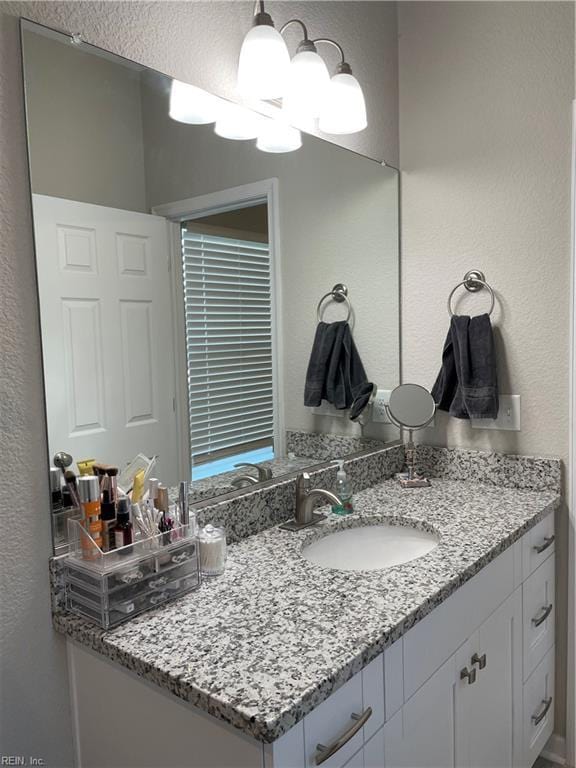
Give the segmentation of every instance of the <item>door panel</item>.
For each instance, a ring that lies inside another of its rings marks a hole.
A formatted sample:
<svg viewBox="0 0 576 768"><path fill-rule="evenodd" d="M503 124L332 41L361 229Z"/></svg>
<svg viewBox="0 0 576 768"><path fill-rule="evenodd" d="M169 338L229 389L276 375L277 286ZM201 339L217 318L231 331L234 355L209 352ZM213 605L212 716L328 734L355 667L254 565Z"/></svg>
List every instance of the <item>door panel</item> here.
<svg viewBox="0 0 576 768"><path fill-rule="evenodd" d="M94 458L122 467L139 452L159 456L157 474L170 486L179 480L174 406L175 384L167 226L164 218L41 195L33 195L50 455L61 449L70 452L75 459Z"/></svg>

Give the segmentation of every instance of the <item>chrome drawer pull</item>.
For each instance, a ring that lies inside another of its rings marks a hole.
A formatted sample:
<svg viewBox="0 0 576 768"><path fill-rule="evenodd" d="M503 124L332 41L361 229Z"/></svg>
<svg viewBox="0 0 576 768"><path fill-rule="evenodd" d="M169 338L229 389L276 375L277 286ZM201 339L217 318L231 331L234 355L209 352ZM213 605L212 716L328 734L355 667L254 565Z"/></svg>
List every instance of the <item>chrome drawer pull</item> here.
<svg viewBox="0 0 576 768"><path fill-rule="evenodd" d="M549 537L545 537L542 544L533 546L534 551L538 554L542 553L547 549L553 544L555 540L555 536L553 535Z"/></svg>
<svg viewBox="0 0 576 768"><path fill-rule="evenodd" d="M541 614L539 616L532 618L532 624L536 627L540 626L549 616L553 608L553 603L543 607Z"/></svg>
<svg viewBox="0 0 576 768"><path fill-rule="evenodd" d="M463 680L467 679L469 685L476 683L476 671L475 667L470 670L466 667L460 671L460 679Z"/></svg>
<svg viewBox="0 0 576 768"><path fill-rule="evenodd" d="M539 713L532 716L532 721L534 725L538 725L544 718L548 712L550 708L552 701L552 696L547 699L542 700L542 704L544 705L542 709Z"/></svg>
<svg viewBox="0 0 576 768"><path fill-rule="evenodd" d="M343 734L334 741L331 745L327 746L320 744L317 745L317 750L320 754L316 756L315 762L316 766L321 764L341 749L365 724L372 714L372 708L368 707L361 715L355 713L351 714L351 719L356 722Z"/></svg>
<svg viewBox="0 0 576 768"><path fill-rule="evenodd" d="M481 657L477 653L473 653L475 654L471 658L471 662L474 666L474 664L478 664L478 669L482 670L486 667L487 661L485 652Z"/></svg>

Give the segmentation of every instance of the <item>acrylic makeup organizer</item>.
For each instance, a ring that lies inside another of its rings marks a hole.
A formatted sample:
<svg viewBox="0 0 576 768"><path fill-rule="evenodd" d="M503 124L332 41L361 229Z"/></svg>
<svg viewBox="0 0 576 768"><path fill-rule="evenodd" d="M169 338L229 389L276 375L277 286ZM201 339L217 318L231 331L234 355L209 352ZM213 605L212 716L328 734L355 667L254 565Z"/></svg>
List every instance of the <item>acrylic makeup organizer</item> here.
<svg viewBox="0 0 576 768"><path fill-rule="evenodd" d="M183 595L200 586L200 576L197 539L194 526L185 525L151 537L138 539L131 544L105 553L101 550L79 520L70 520L68 524L69 552L65 560L65 574L66 606L68 610L98 624L104 629L109 629L137 615Z"/></svg>

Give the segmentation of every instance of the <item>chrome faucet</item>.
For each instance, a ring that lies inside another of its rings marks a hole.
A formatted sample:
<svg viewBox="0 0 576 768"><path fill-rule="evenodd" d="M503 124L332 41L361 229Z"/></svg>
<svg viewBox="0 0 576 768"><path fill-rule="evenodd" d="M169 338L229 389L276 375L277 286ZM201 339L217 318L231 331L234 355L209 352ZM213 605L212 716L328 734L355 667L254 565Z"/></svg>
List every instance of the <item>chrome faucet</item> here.
<svg viewBox="0 0 576 768"><path fill-rule="evenodd" d="M326 518L326 515L316 513L312 510L314 502L317 498L321 497L333 505L340 506L343 504L342 500L335 494L327 490L318 488L314 490L310 488L311 480L309 474L305 472L297 476L296 483L296 491L295 514L294 519L283 524L279 527L286 530L296 531L312 525Z"/></svg>
<svg viewBox="0 0 576 768"><path fill-rule="evenodd" d="M234 465L235 468L245 467L254 468L258 471L258 478L247 474L241 475L233 479L230 484L235 488L239 488L245 486L272 479L272 471L270 467L261 466L253 463L242 462Z"/></svg>

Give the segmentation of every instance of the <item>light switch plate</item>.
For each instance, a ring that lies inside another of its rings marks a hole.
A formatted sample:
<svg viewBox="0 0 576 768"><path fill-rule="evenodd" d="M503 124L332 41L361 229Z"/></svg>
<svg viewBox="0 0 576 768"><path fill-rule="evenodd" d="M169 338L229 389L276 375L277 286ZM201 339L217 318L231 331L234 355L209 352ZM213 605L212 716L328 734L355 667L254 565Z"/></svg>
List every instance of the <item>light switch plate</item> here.
<svg viewBox="0 0 576 768"><path fill-rule="evenodd" d="M388 404L390 396L392 390L386 390L378 388L376 396L372 404L371 421L375 423L391 423L386 410L386 405Z"/></svg>
<svg viewBox="0 0 576 768"><path fill-rule="evenodd" d="M516 431L521 431L521 399L519 395L499 395L499 411L496 419L472 419L471 424L473 429L486 429Z"/></svg>

